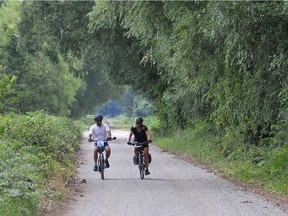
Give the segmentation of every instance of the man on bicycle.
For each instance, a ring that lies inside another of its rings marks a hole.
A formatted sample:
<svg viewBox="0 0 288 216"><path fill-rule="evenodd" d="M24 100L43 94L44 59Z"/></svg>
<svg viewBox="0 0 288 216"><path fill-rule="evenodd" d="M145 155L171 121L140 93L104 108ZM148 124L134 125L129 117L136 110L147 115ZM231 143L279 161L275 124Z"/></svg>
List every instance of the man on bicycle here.
<svg viewBox="0 0 288 216"><path fill-rule="evenodd" d="M111 137L111 132L108 125L106 123L102 123L103 117L102 115L98 114L94 116L94 120L96 123L90 127L89 133L89 137L88 141L90 142L95 141L99 141L112 140ZM108 142L104 142L104 146L106 154L105 164L106 168L109 168L110 166L108 160L111 153L111 150L109 145ZM97 163L98 155L98 148L96 144L94 150L93 154L94 162L95 164L93 168L93 171L98 171Z"/></svg>
<svg viewBox="0 0 288 216"><path fill-rule="evenodd" d="M149 164L149 147L148 142L152 142L151 139L150 133L147 127L148 126L143 125L143 118L141 117L137 117L135 121L135 125L131 127L129 135L127 144L130 144L132 135L134 135L134 141L139 143L143 142L147 142L144 146L144 152L145 170L145 175L149 175L150 173L148 168ZM135 146L134 151L134 155L135 153L133 160L134 160L134 164L138 164L139 163L137 155L138 155L137 149Z"/></svg>

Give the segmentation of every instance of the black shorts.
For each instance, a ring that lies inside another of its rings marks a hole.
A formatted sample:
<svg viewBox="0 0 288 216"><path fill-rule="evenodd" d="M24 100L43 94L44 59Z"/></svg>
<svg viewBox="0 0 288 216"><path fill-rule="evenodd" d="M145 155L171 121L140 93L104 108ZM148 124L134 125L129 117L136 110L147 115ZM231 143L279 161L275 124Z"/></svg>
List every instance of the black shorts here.
<svg viewBox="0 0 288 216"><path fill-rule="evenodd" d="M143 148L149 147L148 142L147 142L141 146L145 147Z"/></svg>

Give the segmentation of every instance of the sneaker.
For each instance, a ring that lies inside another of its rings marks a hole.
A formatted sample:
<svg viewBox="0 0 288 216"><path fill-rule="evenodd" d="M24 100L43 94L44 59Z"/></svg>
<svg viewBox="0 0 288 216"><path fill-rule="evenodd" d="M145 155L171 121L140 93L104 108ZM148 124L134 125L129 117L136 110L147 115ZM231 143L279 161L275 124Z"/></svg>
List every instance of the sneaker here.
<svg viewBox="0 0 288 216"><path fill-rule="evenodd" d="M104 168L109 168L110 166L109 162L108 161L107 159L105 162L106 167Z"/></svg>
<svg viewBox="0 0 288 216"><path fill-rule="evenodd" d="M97 172L95 171L98 171L98 169L97 165L94 165L93 170L93 171Z"/></svg>
<svg viewBox="0 0 288 216"><path fill-rule="evenodd" d="M145 170L145 175L149 175L150 173L148 169Z"/></svg>
<svg viewBox="0 0 288 216"><path fill-rule="evenodd" d="M134 165L138 165L139 164L139 160L137 156L134 155L133 157L133 161Z"/></svg>

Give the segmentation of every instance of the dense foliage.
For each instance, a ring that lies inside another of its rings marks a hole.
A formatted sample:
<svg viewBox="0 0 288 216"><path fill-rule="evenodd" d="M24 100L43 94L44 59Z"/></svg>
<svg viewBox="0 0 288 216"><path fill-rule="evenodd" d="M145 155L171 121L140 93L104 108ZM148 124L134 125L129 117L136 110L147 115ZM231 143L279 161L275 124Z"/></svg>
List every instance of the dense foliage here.
<svg viewBox="0 0 288 216"><path fill-rule="evenodd" d="M47 115L40 112L26 114L22 115L11 114L0 117L0 201L0 210L2 215L40 215L40 211L48 207L50 202L51 197L57 198L63 192L64 184L67 183L73 174L75 167L73 163L74 159L74 152L79 149L79 139L82 135L79 124L63 117L61 118ZM44 204L43 200L46 200Z"/></svg>
<svg viewBox="0 0 288 216"><path fill-rule="evenodd" d="M137 90L154 100L164 126L173 127L176 123L176 127L185 127L199 119L209 121L217 126L217 130L227 135L232 143L234 138L256 145L274 145L281 146L285 144L283 137L287 121L287 70L286 56L287 42L285 38L287 33L287 3L282 2L159 2L100 2L95 5L93 10L90 14L90 30L100 35L100 40L105 47L107 58L120 58L125 54L126 60L113 62L118 70L106 71L116 79L129 83ZM113 49L113 56L111 56L109 49ZM110 45L116 43L117 49ZM102 38L103 31L108 33Z"/></svg>
<svg viewBox="0 0 288 216"><path fill-rule="evenodd" d="M99 64L99 60L95 59L91 55L97 47L90 43L92 39L88 33L88 25L89 19L87 15L92 9L94 2L87 2L83 4L80 2L68 2L63 5L58 2L14 2L7 1L1 5L0 12L0 69L1 77L5 78L1 85L5 85L5 91L0 99L0 108L1 113L7 113L11 111L22 113L39 110L44 110L49 113L56 115L78 117L94 109L95 106L105 102L112 98L122 94L122 88L111 84L108 77L102 70L103 64ZM70 16L65 16L68 9Z"/></svg>

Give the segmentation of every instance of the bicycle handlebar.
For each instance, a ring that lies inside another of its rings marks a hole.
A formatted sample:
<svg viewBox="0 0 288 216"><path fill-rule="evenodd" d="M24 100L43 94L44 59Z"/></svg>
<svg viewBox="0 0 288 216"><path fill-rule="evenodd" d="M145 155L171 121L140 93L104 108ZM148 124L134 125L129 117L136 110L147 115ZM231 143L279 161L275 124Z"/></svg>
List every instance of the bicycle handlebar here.
<svg viewBox="0 0 288 216"><path fill-rule="evenodd" d="M153 141L146 141L144 142L140 142L142 143L136 142L132 142L126 144L134 146L137 145L143 145Z"/></svg>
<svg viewBox="0 0 288 216"><path fill-rule="evenodd" d="M112 137L114 138L103 140L105 142L109 141L116 140L116 137ZM93 141L88 141L91 142L97 142L101 140L91 140Z"/></svg>

